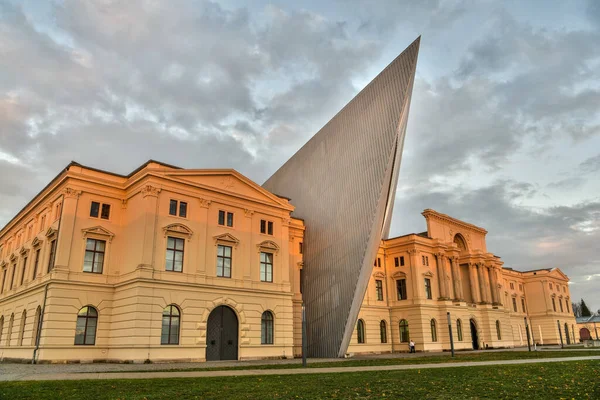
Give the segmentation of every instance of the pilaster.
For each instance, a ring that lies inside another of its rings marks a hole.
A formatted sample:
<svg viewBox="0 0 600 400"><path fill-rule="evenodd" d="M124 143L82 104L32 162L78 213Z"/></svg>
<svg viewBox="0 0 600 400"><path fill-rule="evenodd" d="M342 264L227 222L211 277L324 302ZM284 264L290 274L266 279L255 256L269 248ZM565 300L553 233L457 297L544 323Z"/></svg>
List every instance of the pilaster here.
<svg viewBox="0 0 600 400"><path fill-rule="evenodd" d="M74 243L74 230L75 226L78 201L82 191L67 187L62 190L63 201L59 224L59 231L57 235L58 239L56 246L56 252L54 260L54 265L57 270L68 270L69 266L71 250ZM40 266L38 264L38 270L41 270Z"/></svg>
<svg viewBox="0 0 600 400"><path fill-rule="evenodd" d="M156 219L158 207L158 199L161 189L151 185L145 185L140 192L143 198L144 222L143 247L142 246L141 264L145 266L150 266L154 267L154 254L157 228L156 223L157 223Z"/></svg>

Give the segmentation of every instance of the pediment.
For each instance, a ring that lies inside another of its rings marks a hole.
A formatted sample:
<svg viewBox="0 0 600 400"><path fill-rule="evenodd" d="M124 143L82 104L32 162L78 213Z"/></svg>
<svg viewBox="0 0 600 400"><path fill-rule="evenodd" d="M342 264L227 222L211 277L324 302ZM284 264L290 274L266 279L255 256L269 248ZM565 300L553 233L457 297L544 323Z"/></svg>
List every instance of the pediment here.
<svg viewBox="0 0 600 400"><path fill-rule="evenodd" d="M168 233L174 233L184 235L188 237L188 240L192 238L193 232L190 228L183 224L179 223L174 223L163 227L164 236L166 237Z"/></svg>
<svg viewBox="0 0 600 400"><path fill-rule="evenodd" d="M422 274L427 277L432 277L434 276L432 272L430 271L428 271Z"/></svg>
<svg viewBox="0 0 600 400"><path fill-rule="evenodd" d="M405 272L401 271L397 271L392 274L392 278L397 279L407 278L407 274Z"/></svg>
<svg viewBox="0 0 600 400"><path fill-rule="evenodd" d="M50 237L56 234L57 232L57 230L52 227L49 227L46 232L45 235L46 237Z"/></svg>
<svg viewBox="0 0 600 400"><path fill-rule="evenodd" d="M9 260L12 261L16 260L17 256L13 253L11 253L9 257Z"/></svg>
<svg viewBox="0 0 600 400"><path fill-rule="evenodd" d="M375 272L372 276L376 278L385 278L385 274L380 271L376 271L378 272Z"/></svg>
<svg viewBox="0 0 600 400"><path fill-rule="evenodd" d="M567 281L570 279L558 268L553 268L550 272L549 276L553 276L563 280Z"/></svg>
<svg viewBox="0 0 600 400"><path fill-rule="evenodd" d="M257 246L259 250L262 249L272 250L273 251L278 252L280 248L275 242L269 240L265 240L257 245Z"/></svg>
<svg viewBox="0 0 600 400"><path fill-rule="evenodd" d="M21 246L20 250L19 248L19 253L22 255L24 255L30 250L25 247L26 246Z"/></svg>
<svg viewBox="0 0 600 400"><path fill-rule="evenodd" d="M37 236L32 240L31 246L33 247L37 246L41 244L41 242Z"/></svg>
<svg viewBox="0 0 600 400"><path fill-rule="evenodd" d="M211 190L241 197L241 198L255 200L262 203L266 203L292 210L293 208L288 202L276 196L236 171L232 170L188 170L184 171L170 171L164 176L183 181Z"/></svg>
<svg viewBox="0 0 600 400"><path fill-rule="evenodd" d="M225 234L218 235L213 237L215 241L215 245L220 242L228 243L229 244L233 244L236 248L240 241L234 236L229 233L223 233Z"/></svg>
<svg viewBox="0 0 600 400"><path fill-rule="evenodd" d="M6 266L7 265L6 261L2 260L1 262L0 260L0 268L2 268Z"/></svg>
<svg viewBox="0 0 600 400"><path fill-rule="evenodd" d="M101 226L96 226L88 228L82 229L82 233L84 238L86 238L90 234L103 236L108 237L110 243L115 235L111 232L105 228Z"/></svg>

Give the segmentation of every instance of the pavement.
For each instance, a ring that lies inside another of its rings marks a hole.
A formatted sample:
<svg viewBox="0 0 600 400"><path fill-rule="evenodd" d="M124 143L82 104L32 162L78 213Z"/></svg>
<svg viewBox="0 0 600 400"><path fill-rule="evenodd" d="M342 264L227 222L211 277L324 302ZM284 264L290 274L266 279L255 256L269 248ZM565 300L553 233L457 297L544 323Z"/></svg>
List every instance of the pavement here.
<svg viewBox="0 0 600 400"><path fill-rule="evenodd" d="M43 381L66 380L139 379L172 378L201 378L235 376L286 375L333 373L352 372L367 372L443 368L453 368L498 365L508 365L561 362L592 360L600 360L600 356L585 356L581 357L563 357L540 359L505 360L452 363L419 364L399 365L373 366L339 367L313 368L278 369L257 369L206 371L176 371L136 372L83 372L79 373L67 372L48 372L33 371L29 369L6 371L0 371L0 381ZM175 364L175 368L181 368L181 364ZM158 364L164 370L165 365ZM133 365L139 370L140 365ZM220 368L226 364L218 364ZM266 365L263 360L260 365ZM248 366L247 361L243 365ZM36 367L30 365L26 367ZM80 367L77 372L81 371Z"/></svg>

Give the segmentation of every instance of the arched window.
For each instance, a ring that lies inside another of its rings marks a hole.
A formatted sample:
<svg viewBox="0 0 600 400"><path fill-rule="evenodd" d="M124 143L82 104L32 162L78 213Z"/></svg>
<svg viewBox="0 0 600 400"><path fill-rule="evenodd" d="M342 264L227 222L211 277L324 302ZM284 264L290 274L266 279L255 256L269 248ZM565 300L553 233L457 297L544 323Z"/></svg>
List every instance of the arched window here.
<svg viewBox="0 0 600 400"><path fill-rule="evenodd" d="M179 308L175 305L169 305L163 309L162 318L161 341L161 345L175 345L179 344L180 316L180 312Z"/></svg>
<svg viewBox="0 0 600 400"><path fill-rule="evenodd" d="M357 329L358 343L360 344L365 343L365 325L363 320L361 319L359 319L357 325Z"/></svg>
<svg viewBox="0 0 600 400"><path fill-rule="evenodd" d="M261 322L261 344L274 344L273 334L274 328L273 320L274 321L273 315L270 311L266 311L262 313Z"/></svg>
<svg viewBox="0 0 600 400"><path fill-rule="evenodd" d="M400 341L404 343L409 341L410 340L409 335L409 327L408 322L404 319L402 319L399 324L400 334Z"/></svg>
<svg viewBox="0 0 600 400"><path fill-rule="evenodd" d="M570 337L569 332L568 325L566 322L564 325L564 332L567 345L568 344L570 344Z"/></svg>
<svg viewBox="0 0 600 400"><path fill-rule="evenodd" d="M84 306L78 313L76 326L75 345L94 345L95 343L96 333L98 314L96 309L91 306Z"/></svg>
<svg viewBox="0 0 600 400"><path fill-rule="evenodd" d="M455 244L457 244L458 247L461 252L467 250L466 241L465 243L464 237L460 234L456 234L453 240Z"/></svg>
<svg viewBox="0 0 600 400"><path fill-rule="evenodd" d="M0 316L0 347L2 343L2 338L4 323L4 316Z"/></svg>
<svg viewBox="0 0 600 400"><path fill-rule="evenodd" d="M24 310L22 314L20 325L18 340L18 345L21 346L23 345L23 341L27 315L26 310Z"/></svg>
<svg viewBox="0 0 600 400"><path fill-rule="evenodd" d="M11 344L11 339L12 331L14 320L14 313L12 313L10 318L8 326L7 334L7 338L6 345L8 348Z"/></svg>
<svg viewBox="0 0 600 400"><path fill-rule="evenodd" d="M462 323L460 319L458 319L456 323L457 327L457 340L462 342L463 338Z"/></svg>
<svg viewBox="0 0 600 400"><path fill-rule="evenodd" d="M39 328L41 312L41 308L42 307L38 306L34 317L34 321L32 329L32 346L34 346L37 344L37 340L39 332Z"/></svg>
<svg viewBox="0 0 600 400"><path fill-rule="evenodd" d="M381 343L387 343L387 329L385 320L381 320L380 325L380 335Z"/></svg>
<svg viewBox="0 0 600 400"><path fill-rule="evenodd" d="M431 324L431 336L432 342L437 342L437 334L436 323L435 319L431 319L430 326Z"/></svg>
<svg viewBox="0 0 600 400"><path fill-rule="evenodd" d="M498 340L502 340L501 334L501 330L500 321L498 320L496 320L496 326L497 336Z"/></svg>

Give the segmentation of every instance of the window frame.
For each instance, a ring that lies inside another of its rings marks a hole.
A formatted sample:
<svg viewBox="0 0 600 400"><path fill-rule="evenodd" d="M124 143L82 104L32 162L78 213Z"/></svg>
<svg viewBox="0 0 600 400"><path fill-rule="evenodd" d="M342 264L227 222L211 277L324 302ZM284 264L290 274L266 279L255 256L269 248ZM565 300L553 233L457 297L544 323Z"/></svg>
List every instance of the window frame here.
<svg viewBox="0 0 600 400"><path fill-rule="evenodd" d="M163 308L161 315L161 338L160 336L161 345L180 345L181 323L181 319L182 313L180 308L175 304L170 304ZM173 332L172 334L173 321L175 318L177 321L177 328L176 343L172 342L171 337L172 339ZM165 316L168 317L169 318L169 322L167 330L167 341L165 342L163 341L164 331L165 326L164 321ZM173 309L177 310L177 315L173 314ZM169 314L165 315L165 312L168 308L168 313Z"/></svg>
<svg viewBox="0 0 600 400"><path fill-rule="evenodd" d="M397 298L398 301L402 301L407 300L407 291L406 278L401 278L396 280Z"/></svg>
<svg viewBox="0 0 600 400"><path fill-rule="evenodd" d="M274 253L261 250L259 255L260 267L260 281L264 282L273 283L274 263ZM268 257L264 259L268 261L263 261L263 255L272 257L269 264ZM270 265L270 280L267 279L269 274L267 272ZM264 271L262 270L264 265Z"/></svg>
<svg viewBox="0 0 600 400"><path fill-rule="evenodd" d="M462 327L462 323L461 319L457 319L456 322L457 336L457 340L461 342L463 341L463 334Z"/></svg>
<svg viewBox="0 0 600 400"><path fill-rule="evenodd" d="M516 301L516 297L512 297L513 312L518 312L517 304Z"/></svg>
<svg viewBox="0 0 600 400"><path fill-rule="evenodd" d="M185 239L177 236L168 235L166 236L165 251L165 272L172 272L183 273L185 258ZM181 270L177 271L175 268L176 257L175 254L179 252L181 253ZM182 245L182 250L177 249L177 241L181 241ZM169 247L169 239L173 239L173 243L174 247L173 248ZM172 251L173 256L171 260L167 259L170 250ZM172 261L171 269L169 269L168 265L168 261Z"/></svg>
<svg viewBox="0 0 600 400"><path fill-rule="evenodd" d="M266 309L261 315L261 345L274 345L274 315L272 311Z"/></svg>
<svg viewBox="0 0 600 400"><path fill-rule="evenodd" d="M497 319L495 324L496 326L497 340L502 340L501 327L500 321L498 320Z"/></svg>
<svg viewBox="0 0 600 400"><path fill-rule="evenodd" d="M49 251L48 264L47 269L47 273L50 273L54 268L56 252L57 239L55 238L50 241L49 246L50 246Z"/></svg>
<svg viewBox="0 0 600 400"><path fill-rule="evenodd" d="M29 255L28 254L24 256L23 261L23 268L21 276L20 285L18 286L22 286L24 283L25 276L26 274L27 264L29 257Z"/></svg>
<svg viewBox="0 0 600 400"><path fill-rule="evenodd" d="M96 340L98 323L99 315L98 310L94 307L90 305L86 305L79 310L77 314L76 325L75 338L74 345L80 346L91 346L95 345ZM85 319L83 334L83 343L77 343L78 334L77 329L78 324L80 319ZM93 342L87 344L89 321L94 319L95 321L93 336ZM96 315L90 315L90 310L94 311ZM86 314L84 316L81 312L85 309Z"/></svg>
<svg viewBox="0 0 600 400"><path fill-rule="evenodd" d="M260 233L266 235L273 236L274 226L274 225L273 221L262 219L260 221Z"/></svg>
<svg viewBox="0 0 600 400"><path fill-rule="evenodd" d="M433 299L433 295L432 291L431 280L430 278L424 278L425 288L426 299Z"/></svg>
<svg viewBox="0 0 600 400"><path fill-rule="evenodd" d="M433 317L430 322L431 334L431 336L432 342L436 342L438 341L437 330L437 323L435 319Z"/></svg>
<svg viewBox="0 0 600 400"><path fill-rule="evenodd" d="M187 215L189 211L188 207L189 203L187 201L179 200L171 198L169 201L169 206L168 215L171 216L187 219ZM172 212L174 208L174 213ZM183 209L182 207L183 204Z"/></svg>
<svg viewBox="0 0 600 400"><path fill-rule="evenodd" d="M216 277L231 278L232 274L232 263L233 247L225 244L217 243L217 250ZM229 259L229 274L225 276L225 261ZM220 249L223 248L225 253L225 249L229 249L229 256L224 255L220 255ZM222 260L222 265L223 266L219 267L219 260ZM221 271L219 270L221 267Z"/></svg>
<svg viewBox="0 0 600 400"><path fill-rule="evenodd" d="M90 200L90 205L89 218L99 219L101 220L110 221L112 212L112 204L94 200ZM97 211L95 216L93 212L95 203L98 207ZM107 210L107 214L105 218L105 210Z"/></svg>
<svg viewBox="0 0 600 400"><path fill-rule="evenodd" d="M383 287L383 281L379 279L376 279L375 281L376 287L376 291L377 301L382 301L384 300Z"/></svg>
<svg viewBox="0 0 600 400"><path fill-rule="evenodd" d="M218 210L218 215L217 222L219 226L234 227L234 213L232 212L221 209Z"/></svg>
<svg viewBox="0 0 600 400"><path fill-rule="evenodd" d="M357 323L357 340L358 344L366 344L366 333L365 324L363 319L359 319Z"/></svg>
<svg viewBox="0 0 600 400"><path fill-rule="evenodd" d="M103 268L106 257L107 249L107 245L108 245L107 241L103 239L99 239L91 237L86 237L85 244L84 259L82 271L86 273L103 274ZM85 258L90 251L92 254L92 259L91 270L87 271L86 269L86 263ZM102 254L102 260L99 271L95 271L96 257L97 254ZM86 247L89 241L94 241L94 250L90 250ZM104 243L104 248L102 251L96 250L99 243Z"/></svg>
<svg viewBox="0 0 600 400"><path fill-rule="evenodd" d="M410 341L410 337L409 324L407 320L402 318L399 322L399 330L400 342L403 343L407 343Z"/></svg>
<svg viewBox="0 0 600 400"><path fill-rule="evenodd" d="M381 320L380 323L380 342L383 344L387 344L387 325L385 320Z"/></svg>

